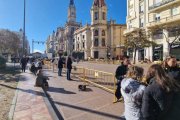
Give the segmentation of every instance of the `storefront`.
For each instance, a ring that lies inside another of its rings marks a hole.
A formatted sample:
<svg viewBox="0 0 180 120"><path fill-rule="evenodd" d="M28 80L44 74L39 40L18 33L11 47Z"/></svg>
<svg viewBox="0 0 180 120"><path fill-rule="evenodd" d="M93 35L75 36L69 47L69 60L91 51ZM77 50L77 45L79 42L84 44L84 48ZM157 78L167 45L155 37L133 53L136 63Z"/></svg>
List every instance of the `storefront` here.
<svg viewBox="0 0 180 120"><path fill-rule="evenodd" d="M176 57L179 61L180 59L180 43L176 43L172 45L171 48L171 55L177 56Z"/></svg>
<svg viewBox="0 0 180 120"><path fill-rule="evenodd" d="M144 60L144 49L139 49L138 52L138 60L140 61Z"/></svg>
<svg viewBox="0 0 180 120"><path fill-rule="evenodd" d="M158 46L154 46L153 49L153 61L162 60L163 60L163 45L156 45Z"/></svg>

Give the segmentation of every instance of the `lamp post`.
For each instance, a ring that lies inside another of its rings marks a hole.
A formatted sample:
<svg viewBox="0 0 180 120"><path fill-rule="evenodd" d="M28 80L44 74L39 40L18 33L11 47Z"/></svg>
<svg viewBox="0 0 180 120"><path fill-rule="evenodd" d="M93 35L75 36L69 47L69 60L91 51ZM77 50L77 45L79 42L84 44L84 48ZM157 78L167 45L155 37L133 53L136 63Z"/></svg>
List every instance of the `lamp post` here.
<svg viewBox="0 0 180 120"><path fill-rule="evenodd" d="M25 17L26 13L25 15L26 7L26 0L24 0L24 15L23 28L23 56L24 54L24 49L25 37Z"/></svg>

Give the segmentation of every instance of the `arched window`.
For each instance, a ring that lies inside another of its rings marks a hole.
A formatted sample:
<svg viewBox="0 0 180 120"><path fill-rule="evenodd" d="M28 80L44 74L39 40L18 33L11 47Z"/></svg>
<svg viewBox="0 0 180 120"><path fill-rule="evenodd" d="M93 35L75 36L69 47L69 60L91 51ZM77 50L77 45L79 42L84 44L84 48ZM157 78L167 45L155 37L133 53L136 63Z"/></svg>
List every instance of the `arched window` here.
<svg viewBox="0 0 180 120"><path fill-rule="evenodd" d="M95 30L94 32L94 36L98 36L99 32L98 34L98 30Z"/></svg>
<svg viewBox="0 0 180 120"><path fill-rule="evenodd" d="M94 16L95 14L94 19L97 20L98 20L98 12L95 12Z"/></svg>
<svg viewBox="0 0 180 120"><path fill-rule="evenodd" d="M102 36L105 36L105 30L102 30Z"/></svg>
<svg viewBox="0 0 180 120"><path fill-rule="evenodd" d="M94 46L97 47L98 47L99 43L99 40L96 38L94 42Z"/></svg>
<svg viewBox="0 0 180 120"><path fill-rule="evenodd" d="M106 13L104 11L102 15L104 16L102 16L103 20L106 20Z"/></svg>
<svg viewBox="0 0 180 120"><path fill-rule="evenodd" d="M105 39L103 37L102 41L102 45L103 47L106 46L105 43Z"/></svg>

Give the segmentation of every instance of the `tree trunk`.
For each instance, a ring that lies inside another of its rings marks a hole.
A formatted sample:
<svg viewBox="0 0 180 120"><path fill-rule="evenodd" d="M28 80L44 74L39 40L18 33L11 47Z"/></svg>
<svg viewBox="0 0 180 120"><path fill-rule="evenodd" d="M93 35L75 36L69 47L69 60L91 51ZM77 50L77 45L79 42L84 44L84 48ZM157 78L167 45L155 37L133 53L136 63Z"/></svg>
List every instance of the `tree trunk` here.
<svg viewBox="0 0 180 120"><path fill-rule="evenodd" d="M133 64L136 64L136 53L137 49L135 47L134 49L134 53L133 60Z"/></svg>

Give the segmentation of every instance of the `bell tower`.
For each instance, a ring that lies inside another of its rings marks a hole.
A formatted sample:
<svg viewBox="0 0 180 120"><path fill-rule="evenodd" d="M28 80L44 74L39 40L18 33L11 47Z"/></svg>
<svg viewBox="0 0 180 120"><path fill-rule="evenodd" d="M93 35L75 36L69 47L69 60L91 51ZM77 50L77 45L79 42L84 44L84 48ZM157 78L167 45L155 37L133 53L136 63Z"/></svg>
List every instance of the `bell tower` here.
<svg viewBox="0 0 180 120"><path fill-rule="evenodd" d="M74 0L70 0L68 11L68 22L75 22L76 20L76 8L74 2Z"/></svg>
<svg viewBox="0 0 180 120"><path fill-rule="evenodd" d="M91 22L92 26L94 24L100 24L98 23L106 24L107 22L107 8L106 4L104 0L94 0L93 5L91 9Z"/></svg>

